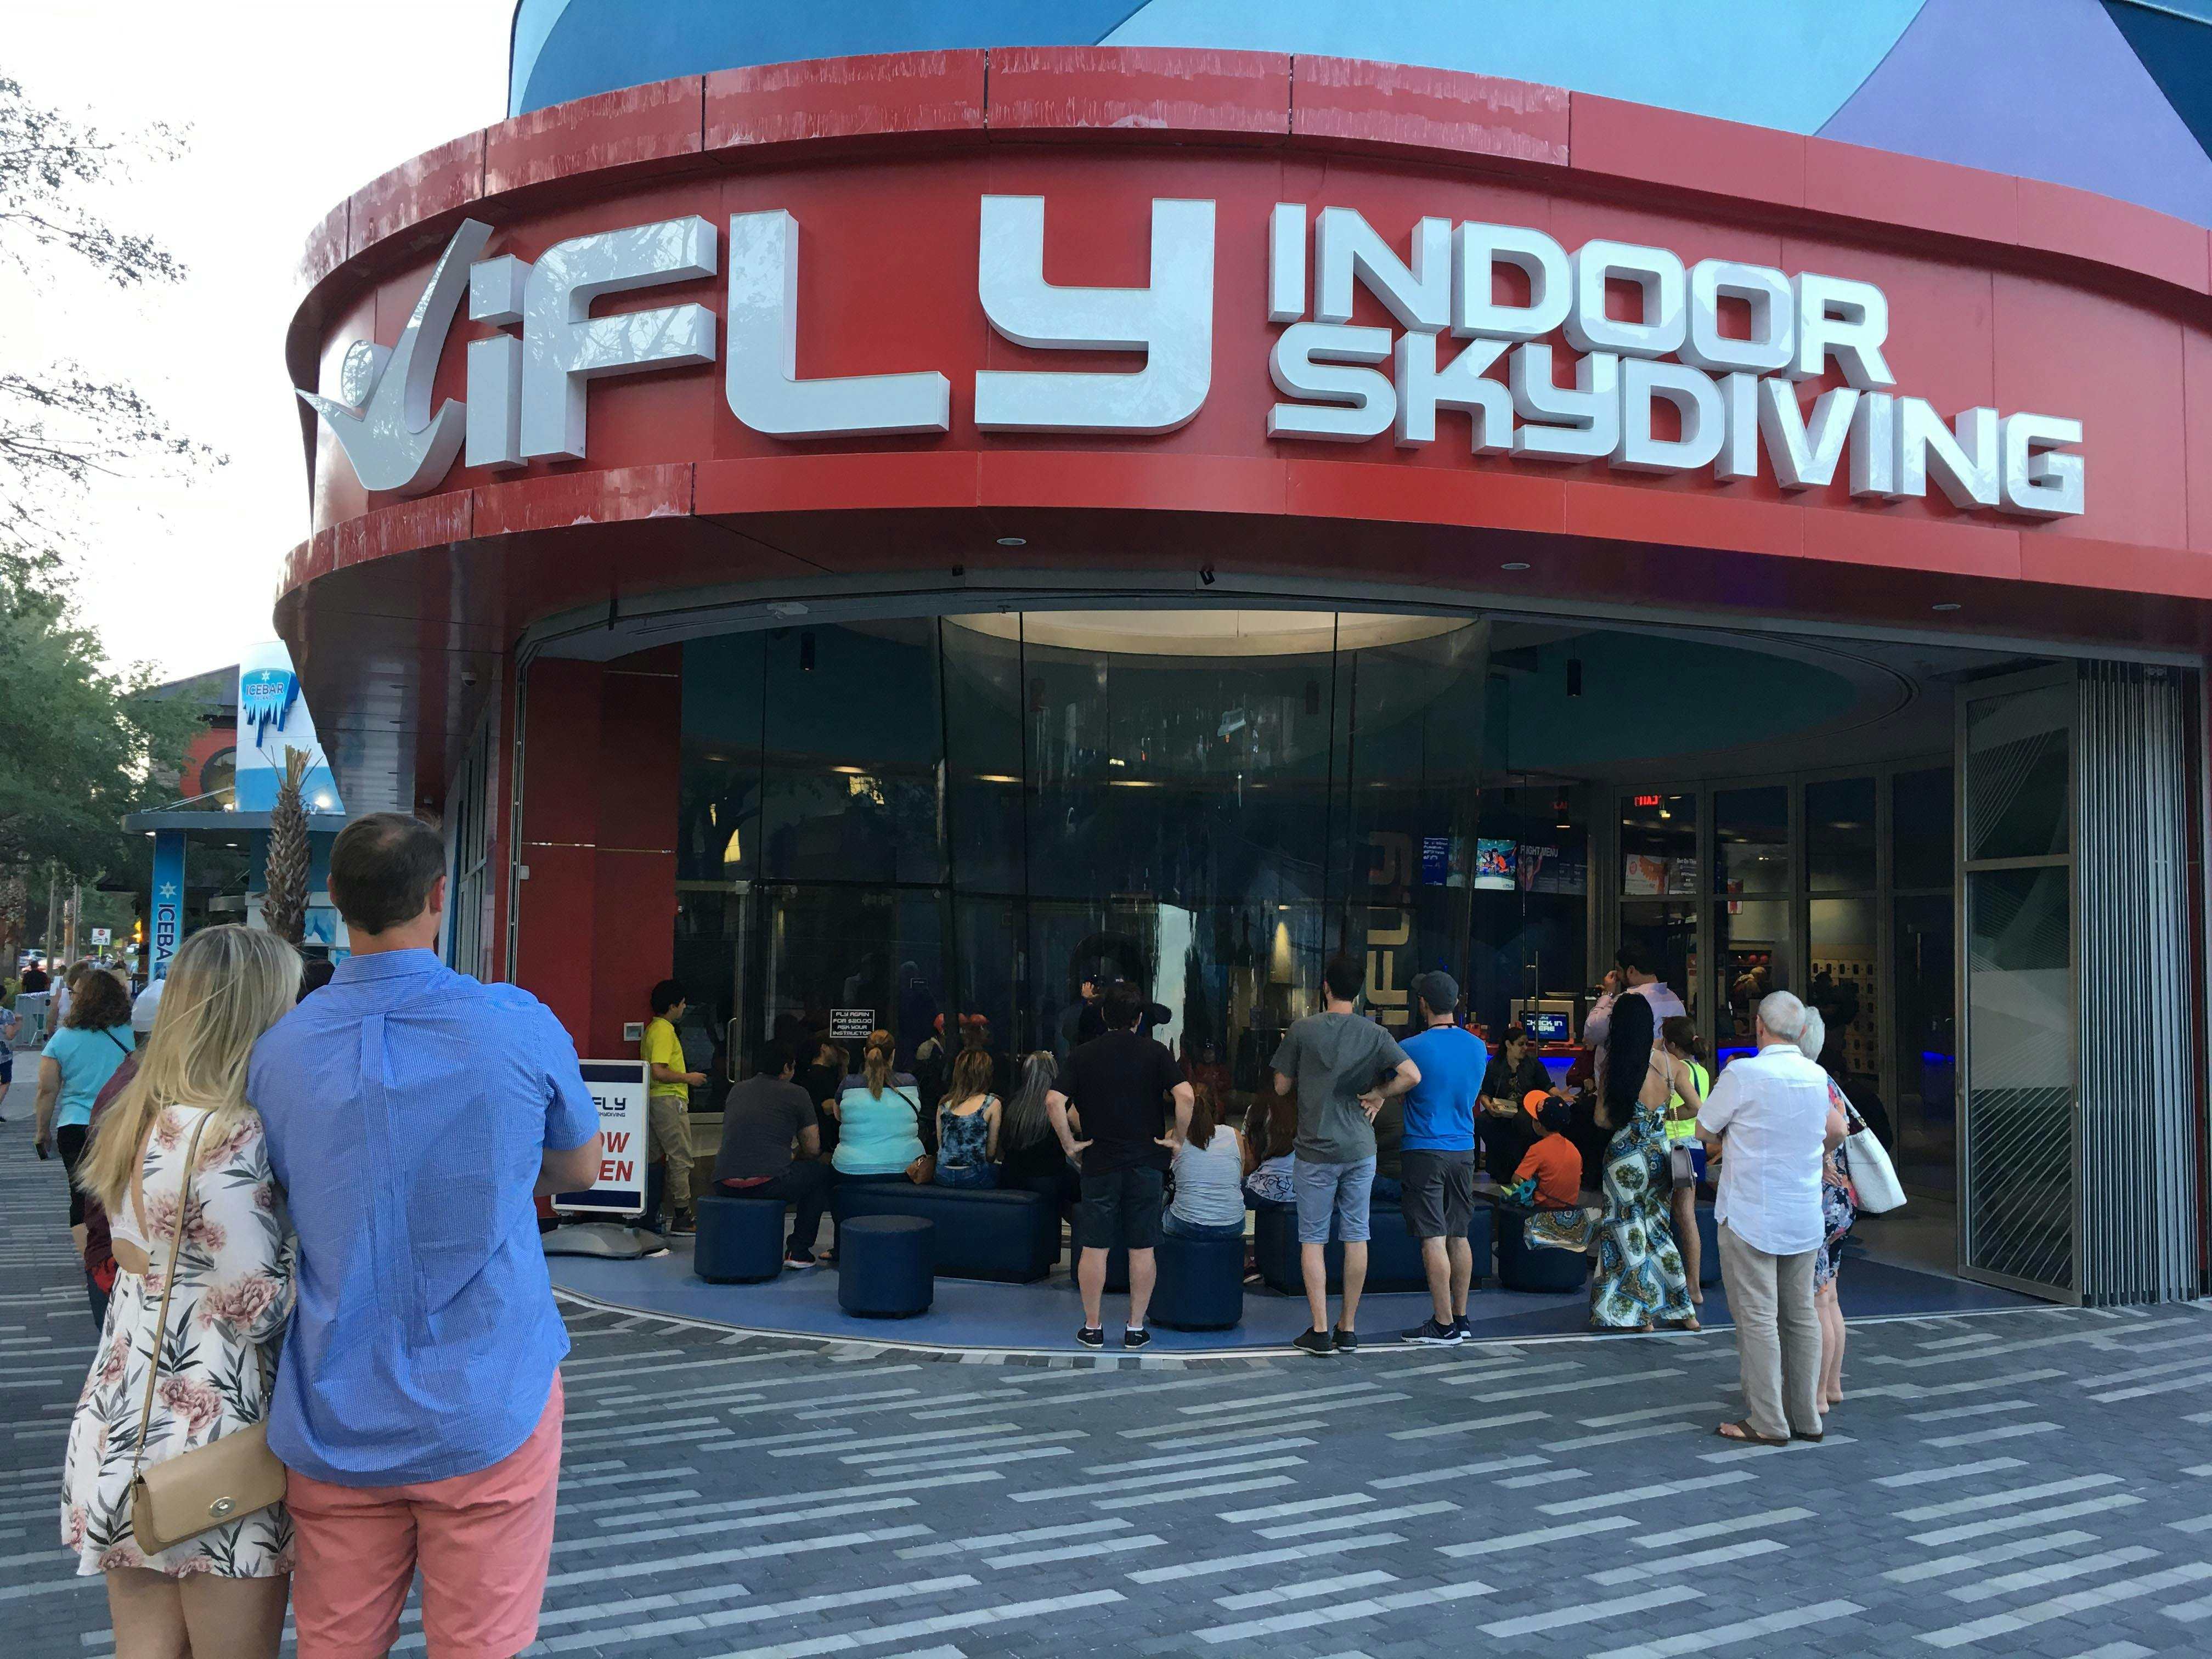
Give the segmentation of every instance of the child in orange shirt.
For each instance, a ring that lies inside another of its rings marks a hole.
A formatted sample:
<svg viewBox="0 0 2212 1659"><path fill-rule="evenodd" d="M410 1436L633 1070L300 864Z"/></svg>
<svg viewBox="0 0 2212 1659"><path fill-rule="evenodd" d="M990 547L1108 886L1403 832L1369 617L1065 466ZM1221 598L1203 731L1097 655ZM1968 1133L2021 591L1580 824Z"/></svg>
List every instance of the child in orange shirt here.
<svg viewBox="0 0 2212 1659"><path fill-rule="evenodd" d="M1566 1103L1554 1099L1543 1105L1536 1117L1542 1135L1524 1156L1516 1172L1516 1182L1534 1177L1536 1183L1536 1206L1540 1208L1573 1208L1579 1205L1583 1164L1580 1153L1564 1134L1571 1120Z"/></svg>

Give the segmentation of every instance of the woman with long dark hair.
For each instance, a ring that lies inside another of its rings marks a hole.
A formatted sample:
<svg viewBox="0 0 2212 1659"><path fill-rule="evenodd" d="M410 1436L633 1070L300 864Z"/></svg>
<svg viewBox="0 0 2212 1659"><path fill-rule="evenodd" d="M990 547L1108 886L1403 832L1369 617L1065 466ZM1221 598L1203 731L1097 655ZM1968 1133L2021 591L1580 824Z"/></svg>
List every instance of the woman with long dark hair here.
<svg viewBox="0 0 2212 1659"><path fill-rule="evenodd" d="M1651 1331L1659 1322L1699 1329L1668 1217L1664 1111L1674 1093L1700 1098L1689 1066L1657 1045L1654 1013L1647 999L1627 995L1617 1002L1596 1071L1596 1115L1608 1133L1601 1206L1537 1215L1527 1223L1524 1237L1532 1243L1586 1252L1595 1243L1598 1260L1591 1289L1590 1321L1594 1328Z"/></svg>

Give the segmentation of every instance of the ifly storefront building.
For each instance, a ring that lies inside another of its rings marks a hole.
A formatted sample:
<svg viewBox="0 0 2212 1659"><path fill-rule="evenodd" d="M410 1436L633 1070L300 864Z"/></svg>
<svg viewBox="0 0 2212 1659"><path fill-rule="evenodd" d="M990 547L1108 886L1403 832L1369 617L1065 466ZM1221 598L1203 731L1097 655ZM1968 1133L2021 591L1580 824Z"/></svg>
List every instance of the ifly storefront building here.
<svg viewBox="0 0 2212 1659"><path fill-rule="evenodd" d="M1564 1048L1619 944L1649 951L1723 1057L1771 986L1821 1006L1854 1095L1878 1103L1920 1202L1955 1207L1960 1273L2052 1298L2109 1304L2196 1295L2205 1270L2204 659L2212 626L2212 167L2178 114L2113 158L2104 105L2140 123L2152 70L2094 3L2066 52L1950 45L1966 152L1932 128L1925 69L1954 5L1871 4L1823 29L1731 4L1745 37L1699 55L1650 39L1650 8L1599 6L1562 41L1529 21L1474 39L1455 9L1217 4L757 9L526 3L517 12L514 115L416 159L336 207L314 238L290 339L315 526L285 567L277 611L349 803L434 815L453 845L452 960L537 991L589 1054L619 1054L655 980L684 978L712 1109L762 1037L879 1023L910 1053L957 1016L985 1017L1001 1050L1065 1049L1085 978L1134 979L1171 1014L1158 1034L1240 1105L1336 950L1365 957L1371 1011L1402 1021L1414 973L1445 965L1489 1031L1520 1018ZM2033 71L2063 82L2078 134L2010 141L1988 81Z"/></svg>

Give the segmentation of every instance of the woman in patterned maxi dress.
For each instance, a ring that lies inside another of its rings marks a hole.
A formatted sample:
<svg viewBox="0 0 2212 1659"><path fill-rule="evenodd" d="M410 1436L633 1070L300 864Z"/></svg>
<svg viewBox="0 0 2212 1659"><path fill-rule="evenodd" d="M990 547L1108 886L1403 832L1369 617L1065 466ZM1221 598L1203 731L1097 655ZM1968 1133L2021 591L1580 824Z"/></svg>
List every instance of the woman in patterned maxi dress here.
<svg viewBox="0 0 2212 1659"><path fill-rule="evenodd" d="M1530 1243L1586 1252L1595 1242L1599 1257L1591 1288L1590 1323L1595 1329L1650 1330L1661 1322L1699 1329L1670 1220L1671 1182L1664 1178L1666 1152L1663 1110L1676 1090L1694 1103L1697 1090L1686 1064L1656 1048L1654 1020L1648 1000L1625 996L1617 1003L1597 1081L1601 1115L1620 1124L1606 1149L1602 1206L1540 1214L1527 1222L1523 1236Z"/></svg>
<svg viewBox="0 0 2212 1659"><path fill-rule="evenodd" d="M270 1167L259 1118L242 1099L246 1062L255 1039L292 1005L301 967L295 951L272 935L234 926L198 933L178 952L140 1070L103 1115L79 1175L109 1212L119 1269L102 1336L70 1430L61 1510L61 1542L77 1557L79 1575L105 1575L120 1659L142 1652L258 1659L277 1653L292 1565L291 1524L282 1504L234 1520L149 1556L132 1536L131 1488L135 1470L203 1447L265 1417L274 1365L294 1296L295 1240ZM158 1366L142 1458L138 1438L151 1368ZM187 1156L197 1132L199 1141L179 1231ZM174 1276L166 1319L155 1328L167 1277Z"/></svg>

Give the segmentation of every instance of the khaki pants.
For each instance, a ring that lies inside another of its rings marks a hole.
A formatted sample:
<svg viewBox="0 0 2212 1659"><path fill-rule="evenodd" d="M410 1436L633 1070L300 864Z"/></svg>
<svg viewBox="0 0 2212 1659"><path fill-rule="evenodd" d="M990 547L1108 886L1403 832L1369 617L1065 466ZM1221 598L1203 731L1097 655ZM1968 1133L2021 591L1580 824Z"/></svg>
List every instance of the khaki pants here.
<svg viewBox="0 0 2212 1659"><path fill-rule="evenodd" d="M665 1190L669 1212L679 1215L691 1209L692 1150L688 1096L653 1095L649 1097L650 1146L654 1155L666 1160Z"/></svg>
<svg viewBox="0 0 2212 1659"><path fill-rule="evenodd" d="M1815 1251L1779 1257L1754 1249L1723 1224L1717 1230L1720 1261L1729 1309L1735 1326L1746 1421L1760 1436L1780 1439L1793 1432L1818 1436L1822 1431L1818 1395L1822 1343L1814 1305L1813 1278Z"/></svg>

